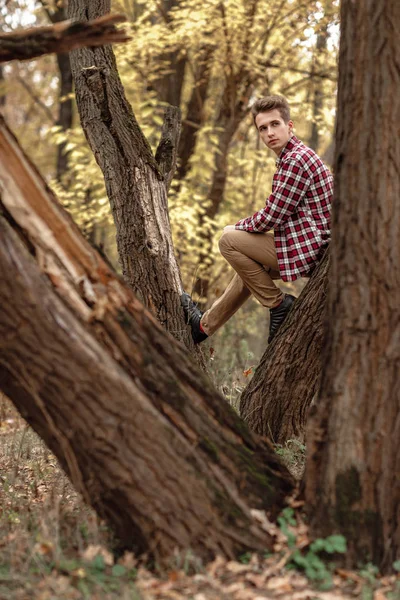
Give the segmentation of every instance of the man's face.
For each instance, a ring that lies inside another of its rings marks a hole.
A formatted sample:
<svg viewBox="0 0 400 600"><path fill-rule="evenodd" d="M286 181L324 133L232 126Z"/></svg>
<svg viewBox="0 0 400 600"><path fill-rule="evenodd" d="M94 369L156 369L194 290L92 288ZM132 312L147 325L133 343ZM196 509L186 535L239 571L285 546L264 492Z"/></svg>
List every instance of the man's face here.
<svg viewBox="0 0 400 600"><path fill-rule="evenodd" d="M265 145L272 150L278 155L284 146L285 146L292 134L293 123L290 119L289 123L285 123L278 109L274 109L270 111L259 113L255 119L255 123L261 138Z"/></svg>

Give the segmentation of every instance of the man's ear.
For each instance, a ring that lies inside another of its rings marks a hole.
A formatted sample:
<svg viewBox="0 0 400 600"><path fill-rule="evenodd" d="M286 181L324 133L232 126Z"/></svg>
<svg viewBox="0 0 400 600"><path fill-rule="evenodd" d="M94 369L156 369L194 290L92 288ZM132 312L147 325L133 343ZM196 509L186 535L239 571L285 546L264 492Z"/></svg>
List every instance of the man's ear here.
<svg viewBox="0 0 400 600"><path fill-rule="evenodd" d="M292 120L289 120L288 124L289 128L289 129L292 133L294 125L294 124Z"/></svg>

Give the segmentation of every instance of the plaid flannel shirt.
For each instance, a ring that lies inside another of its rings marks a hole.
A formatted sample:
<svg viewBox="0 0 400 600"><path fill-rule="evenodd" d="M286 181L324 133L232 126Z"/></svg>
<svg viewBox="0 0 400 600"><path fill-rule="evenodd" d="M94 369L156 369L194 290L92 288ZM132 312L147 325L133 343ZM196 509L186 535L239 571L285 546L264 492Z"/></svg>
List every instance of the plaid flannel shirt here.
<svg viewBox="0 0 400 600"><path fill-rule="evenodd" d="M250 217L241 220L235 225L236 229L254 233L266 232L273 229L278 263L282 281L292 281L309 273L319 261L330 240L330 213L333 194L333 176L314 151L303 144L294 134L281 151L276 162L277 170L273 177L272 192L266 201L266 206Z"/></svg>

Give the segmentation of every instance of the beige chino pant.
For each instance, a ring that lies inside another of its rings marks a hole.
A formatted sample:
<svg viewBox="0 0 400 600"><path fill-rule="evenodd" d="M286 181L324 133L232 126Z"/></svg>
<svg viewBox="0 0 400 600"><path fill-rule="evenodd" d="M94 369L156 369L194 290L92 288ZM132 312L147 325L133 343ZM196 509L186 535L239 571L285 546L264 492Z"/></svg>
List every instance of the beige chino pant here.
<svg viewBox="0 0 400 600"><path fill-rule="evenodd" d="M280 279L275 247L273 232L261 233L250 233L238 230L229 230L224 232L219 242L219 248L221 253L234 269L236 273L221 297L216 300L210 309L205 312L201 320L202 327L207 335L212 335L218 329L227 322L252 294L265 307L272 308L278 305L282 300L284 295L272 280Z"/></svg>

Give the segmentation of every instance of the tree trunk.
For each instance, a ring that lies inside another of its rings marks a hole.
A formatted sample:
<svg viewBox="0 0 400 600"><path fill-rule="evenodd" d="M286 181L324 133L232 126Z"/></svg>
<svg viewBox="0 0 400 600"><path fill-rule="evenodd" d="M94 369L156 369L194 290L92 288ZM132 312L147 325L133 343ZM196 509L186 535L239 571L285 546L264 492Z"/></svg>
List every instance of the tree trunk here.
<svg viewBox="0 0 400 600"><path fill-rule="evenodd" d="M111 47L78 50L71 53L71 62L81 123L89 144L104 175L106 187L116 228L117 247L125 279L146 307L150 308L166 329L189 346L193 347L185 326L183 313L179 300L182 289L179 269L174 254L168 213L165 179L136 120L131 107L126 100ZM69 14L71 18L79 20L96 17L109 10L110 0L104 0L94 3L87 0L69 0Z"/></svg>
<svg viewBox="0 0 400 600"><path fill-rule="evenodd" d="M343 0L341 7L341 43L339 69L338 114L335 162L335 196L333 225L332 262L328 292L328 335L320 398L309 432L309 464L306 488L313 536L319 537L339 531L346 537L349 549L346 558L350 566L370 561L387 571L400 553L400 455L398 451L400 436L400 348L399 344L400 252L400 139L399 135L400 105L398 98L400 51L394 23L400 23L400 5L397 0L367 1L359 3Z"/></svg>
<svg viewBox="0 0 400 600"><path fill-rule="evenodd" d="M319 389L321 366L321 355L325 330L324 325L326 288L328 279L329 255L327 251L324 258L306 286L274 340L268 347L252 379L242 394L240 402L240 415L254 432L269 437L276 443L282 444L292 438L303 439L310 405Z"/></svg>
<svg viewBox="0 0 400 600"><path fill-rule="evenodd" d="M161 54L158 58L158 63L167 71L153 82L151 86L156 92L160 100L176 107L180 107L181 103L181 95L185 72L186 60L186 47L179 47L172 51ZM165 22L170 27L171 25L171 16L173 9L179 6L181 0L162 0L158 6Z"/></svg>
<svg viewBox="0 0 400 600"><path fill-rule="evenodd" d="M71 24L69 21L50 26L38 27L16 31L0 35L0 63L15 60L27 60L51 53L64 53L83 46L95 46L127 41L129 39L124 30L117 30L114 25L125 21L125 17L120 15L108 15L90 22Z"/></svg>
<svg viewBox="0 0 400 600"><path fill-rule="evenodd" d="M182 134L179 145L179 162L177 170L177 177L178 181L182 181L186 176L189 170L190 159L195 149L197 131L202 127L204 117L203 112L204 103L205 103L210 80L210 75L211 59L214 48L211 44L207 44L200 50L192 92L188 104L186 118L182 130Z"/></svg>
<svg viewBox="0 0 400 600"><path fill-rule="evenodd" d="M320 140L319 132L321 116L323 105L323 92L324 80L321 78L317 78L311 77L311 84L313 87L314 94L312 108L312 121L309 145L314 151L318 153ZM328 22L323 27L321 32L317 36L315 51L314 63L312 68L312 72L321 70L321 62L323 62L329 36L328 27Z"/></svg>
<svg viewBox="0 0 400 600"><path fill-rule="evenodd" d="M218 554L229 558L247 550L263 550L272 544L252 509L266 509L275 516L294 484L268 443L251 434L241 420L190 360L185 348L165 332L124 283L110 270L53 197L4 124L0 120L0 276L2 283L0 290L0 389L8 396L56 455L77 489L84 497L115 530L122 546L149 553L161 564L167 564L174 551L190 550L206 561Z"/></svg>
<svg viewBox="0 0 400 600"><path fill-rule="evenodd" d="M59 107L56 125L60 127L63 132L67 132L72 127L73 117L73 102L72 97L73 83L71 67L68 53L56 55L59 71ZM58 145L57 152L56 175L57 180L61 182L68 169L68 154L66 150L67 141ZM53 13L44 2L44 7L49 18L53 24L59 23L66 20L67 16L64 2L58 2Z"/></svg>
<svg viewBox="0 0 400 600"><path fill-rule="evenodd" d="M6 103L6 102L5 79L2 65L0 63L0 108L4 108Z"/></svg>
<svg viewBox="0 0 400 600"><path fill-rule="evenodd" d="M160 57L160 61L167 61L169 66L170 72L161 77L153 82L152 86L155 90L160 100L173 106L180 107L181 95L185 71L186 61L186 57L179 57L179 51L170 52Z"/></svg>

